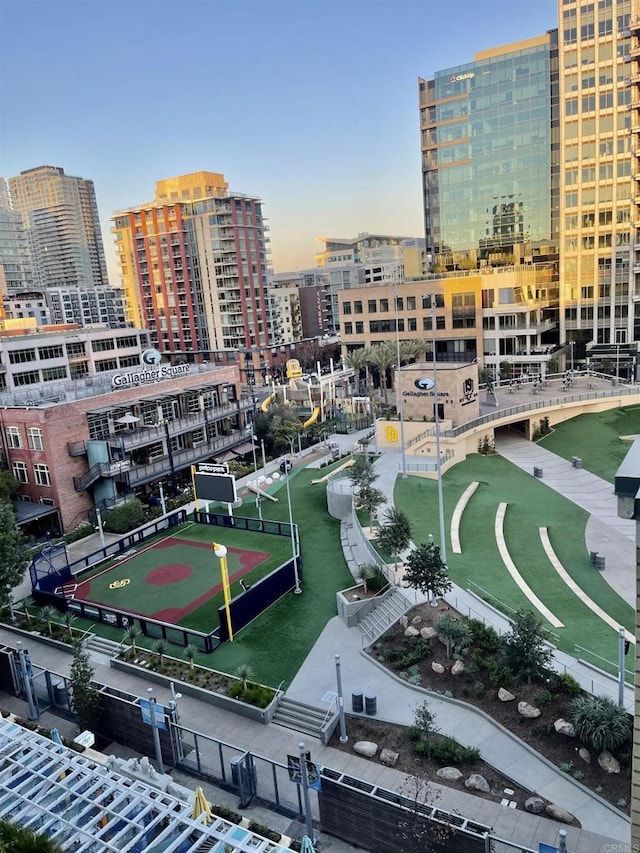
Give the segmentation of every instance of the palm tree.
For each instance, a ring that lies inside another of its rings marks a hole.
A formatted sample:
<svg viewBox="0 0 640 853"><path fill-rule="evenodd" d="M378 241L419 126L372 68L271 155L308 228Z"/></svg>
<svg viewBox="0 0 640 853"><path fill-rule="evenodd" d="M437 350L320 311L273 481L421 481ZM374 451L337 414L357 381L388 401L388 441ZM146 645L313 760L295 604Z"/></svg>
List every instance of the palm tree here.
<svg viewBox="0 0 640 853"><path fill-rule="evenodd" d="M132 652L135 658L136 652L137 654L136 641L137 637L141 634L141 630L135 622L130 622L125 630L123 638L123 642L130 641Z"/></svg>
<svg viewBox="0 0 640 853"><path fill-rule="evenodd" d="M63 853L63 848L45 835L39 835L25 827L2 820L0 824L0 849L5 853Z"/></svg>
<svg viewBox="0 0 640 853"><path fill-rule="evenodd" d="M369 348L367 357L368 363L377 369L379 376L380 386L383 392L384 405L388 405L387 384L387 370L396 363L397 357L395 348L390 342L386 341L381 344Z"/></svg>
<svg viewBox="0 0 640 853"><path fill-rule="evenodd" d="M42 622L46 622L49 635L53 634L52 633L52 621L57 614L57 610L54 606L50 605L46 605L41 607L39 612L40 618Z"/></svg>
<svg viewBox="0 0 640 853"><path fill-rule="evenodd" d="M167 642L162 638L158 638L153 642L152 647L152 651L158 655L159 659L159 665L162 669L164 661L164 655L166 651L167 647Z"/></svg>
<svg viewBox="0 0 640 853"><path fill-rule="evenodd" d="M193 644L189 643L184 647L184 655L189 663L190 673L193 674L194 668L194 661L199 652L198 647Z"/></svg>
<svg viewBox="0 0 640 853"><path fill-rule="evenodd" d="M401 341L400 348L400 359L402 364L406 364L419 358L425 352L426 346L424 342L418 339L414 339L410 340Z"/></svg>
<svg viewBox="0 0 640 853"><path fill-rule="evenodd" d="M360 564L357 569L356 574L356 579L361 581L365 595L368 591L367 586L367 582L372 579L375 573L375 566L367 564Z"/></svg>
<svg viewBox="0 0 640 853"><path fill-rule="evenodd" d="M76 615L72 611L68 610L64 613L63 620L65 625L67 629L69 638L71 640L73 639L72 630L72 626L76 619Z"/></svg>
<svg viewBox="0 0 640 853"><path fill-rule="evenodd" d="M252 667L246 663L241 664L235 669L234 674L237 677L242 680L243 690L246 691L247 689L247 681L254 677L254 671Z"/></svg>
<svg viewBox="0 0 640 853"><path fill-rule="evenodd" d="M348 353L344 360L346 365L350 368L354 370L355 390L355 395L360 397L360 373L362 369L366 369L367 363L367 350L363 347Z"/></svg>

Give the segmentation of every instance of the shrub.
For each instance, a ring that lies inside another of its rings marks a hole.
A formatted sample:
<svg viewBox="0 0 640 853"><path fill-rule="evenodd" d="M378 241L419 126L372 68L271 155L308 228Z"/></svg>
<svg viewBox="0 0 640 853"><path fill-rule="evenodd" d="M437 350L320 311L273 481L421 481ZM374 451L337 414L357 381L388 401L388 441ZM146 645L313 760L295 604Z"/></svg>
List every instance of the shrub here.
<svg viewBox="0 0 640 853"><path fill-rule="evenodd" d="M555 729L552 723L542 723L535 726L532 730L533 734L539 737L545 737L549 736L554 733Z"/></svg>
<svg viewBox="0 0 640 853"><path fill-rule="evenodd" d="M560 770L564 772L569 773L572 771L573 767L573 762L561 762L559 765Z"/></svg>
<svg viewBox="0 0 640 853"><path fill-rule="evenodd" d="M538 706L542 706L552 701L553 697L551 692L547 689L543 687L536 695L536 703Z"/></svg>
<svg viewBox="0 0 640 853"><path fill-rule="evenodd" d="M242 819L242 815L235 812L223 805L216 804L211 808L214 814L223 819L239 825Z"/></svg>
<svg viewBox="0 0 640 853"><path fill-rule="evenodd" d="M490 682L495 687L501 687L508 688L513 686L515 680L513 674L509 668L503 664L499 664L494 659L488 659L486 667Z"/></svg>
<svg viewBox="0 0 640 853"><path fill-rule="evenodd" d="M371 576L367 581L367 586L370 591L374 592L378 592L388 585L388 582L382 570L379 566L375 566Z"/></svg>
<svg viewBox="0 0 640 853"><path fill-rule="evenodd" d="M72 531L68 533L63 537L65 543L69 544L80 540L81 539L93 534L95 530L92 524L85 522Z"/></svg>
<svg viewBox="0 0 640 853"><path fill-rule="evenodd" d="M570 705L569 712L570 720L579 738L589 746L598 751L607 750L611 751L622 745L631 738L632 730L632 720L623 707L619 708L615 702L606 696L585 696L573 699Z"/></svg>
<svg viewBox="0 0 640 853"><path fill-rule="evenodd" d="M275 831L268 827L253 820L250 820L248 829L253 832L275 842L279 842L281 837L281 833Z"/></svg>
<svg viewBox="0 0 640 853"><path fill-rule="evenodd" d="M483 681L476 681L473 687L474 693L478 698L482 697L485 693L485 687Z"/></svg>
<svg viewBox="0 0 640 853"><path fill-rule="evenodd" d="M568 674L562 674L558 678L560 689L570 697L577 697L582 693L582 689L579 683L575 678Z"/></svg>
<svg viewBox="0 0 640 853"><path fill-rule="evenodd" d="M481 650L486 655L495 653L499 649L500 641L499 635L493 627L487 626L479 619L465 618L464 620L467 624L470 630L472 645L476 648L473 650Z"/></svg>
<svg viewBox="0 0 640 853"><path fill-rule="evenodd" d="M573 772L573 778L577 781L581 782L584 778L585 774L583 770L577 770Z"/></svg>
<svg viewBox="0 0 640 853"><path fill-rule="evenodd" d="M103 516L103 526L104 530L114 533L125 533L130 531L141 525L144 520L144 509L142 503L137 499L133 499L115 507L107 512Z"/></svg>
<svg viewBox="0 0 640 853"><path fill-rule="evenodd" d="M418 726L412 725L407 728L407 735L409 740L414 743L420 741L422 737L422 731Z"/></svg>
<svg viewBox="0 0 640 853"><path fill-rule="evenodd" d="M627 805L627 801L625 798L621 798L617 800L616 805L617 807L622 808L626 807Z"/></svg>

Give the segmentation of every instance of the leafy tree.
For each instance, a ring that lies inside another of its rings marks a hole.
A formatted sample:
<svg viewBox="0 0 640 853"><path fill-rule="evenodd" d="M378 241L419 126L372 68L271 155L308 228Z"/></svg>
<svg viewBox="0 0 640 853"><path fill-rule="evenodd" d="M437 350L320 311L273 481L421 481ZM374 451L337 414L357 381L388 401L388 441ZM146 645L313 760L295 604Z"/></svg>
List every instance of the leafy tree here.
<svg viewBox="0 0 640 853"><path fill-rule="evenodd" d="M114 533L125 533L130 531L141 525L144 521L144 509L142 503L137 499L131 499L122 504L117 506L102 515L103 530Z"/></svg>
<svg viewBox="0 0 640 853"><path fill-rule="evenodd" d="M401 510L395 507L391 507L386 512L384 518L384 522L377 531L377 541L382 549L394 554L395 568L397 571L399 552L407 548L410 544L412 532L410 522L407 515Z"/></svg>
<svg viewBox="0 0 640 853"><path fill-rule="evenodd" d="M433 806L441 796L439 791L435 790L424 771L419 771L404 782L400 790L408 807L402 812L398 825L398 832L402 845L402 849L414 853L432 853L436 850L452 849L451 840L455 833L455 828L447 823L429 820L426 816L431 813Z"/></svg>
<svg viewBox="0 0 640 853"><path fill-rule="evenodd" d="M21 533L15 526L15 517L10 503L0 501L0 604L4 606L9 604L11 591L22 582L29 562L29 551Z"/></svg>
<svg viewBox="0 0 640 853"><path fill-rule="evenodd" d="M367 454L356 454L353 458L354 465L350 467L348 475L354 486L360 489L366 486L370 486L379 476Z"/></svg>
<svg viewBox="0 0 640 853"><path fill-rule="evenodd" d="M9 472L5 470L0 470L0 503L10 503L20 486L20 482Z"/></svg>
<svg viewBox="0 0 640 853"><path fill-rule="evenodd" d="M417 589L426 594L430 592L434 599L443 595L452 589L452 585L449 579L447 567L442 560L439 546L433 543L421 543L410 553L405 562L404 581L412 588Z"/></svg>
<svg viewBox="0 0 640 853"><path fill-rule="evenodd" d="M79 640L73 644L73 658L70 673L70 682L72 694L71 706L78 719L78 724L81 730L90 729L98 720L102 711L102 699L93 682L94 671L90 663L89 656Z"/></svg>
<svg viewBox="0 0 640 853"><path fill-rule="evenodd" d="M416 707L414 714L414 725L420 732L425 741L429 743L432 735L438 733L439 729L436 724L436 716L430 709L428 701L424 700L421 704Z"/></svg>
<svg viewBox="0 0 640 853"><path fill-rule="evenodd" d="M382 504L386 502L386 496L381 490L369 485L367 485L360 488L356 497L356 504L357 508L362 510L368 514L370 522L378 509Z"/></svg>
<svg viewBox="0 0 640 853"><path fill-rule="evenodd" d="M449 613L445 613L436 621L435 626L438 638L444 641L447 649L447 659L450 659L451 651L460 651L469 646L471 642L471 632L468 624L459 619L457 619Z"/></svg>
<svg viewBox="0 0 640 853"><path fill-rule="evenodd" d="M579 738L590 747L598 751L608 750L612 751L631 740L632 734L632 719L625 709L620 707L612 700L605 696L593 696L589 695L576 698L571 702L569 710L569 718Z"/></svg>
<svg viewBox="0 0 640 853"><path fill-rule="evenodd" d="M274 434L276 439L276 444L287 444L291 455L295 453L298 436L303 432L303 425L297 420L288 420L279 425L275 430Z"/></svg>
<svg viewBox="0 0 640 853"><path fill-rule="evenodd" d="M363 346L362 348L356 349L348 353L344 360L345 365L354 371L355 387L355 396L360 396L360 374L363 368L366 368L368 358L367 351Z"/></svg>
<svg viewBox="0 0 640 853"><path fill-rule="evenodd" d="M542 621L531 611L525 611L519 610L515 615L511 631L503 636L501 645L504 658L506 664L516 677L523 678L525 675L530 686L532 676L538 675L544 668L548 666L552 658L552 652L545 645L542 633Z"/></svg>
<svg viewBox="0 0 640 853"><path fill-rule="evenodd" d="M43 834L37 834L29 828L4 820L0 822L0 853L64 853L63 848L54 841Z"/></svg>

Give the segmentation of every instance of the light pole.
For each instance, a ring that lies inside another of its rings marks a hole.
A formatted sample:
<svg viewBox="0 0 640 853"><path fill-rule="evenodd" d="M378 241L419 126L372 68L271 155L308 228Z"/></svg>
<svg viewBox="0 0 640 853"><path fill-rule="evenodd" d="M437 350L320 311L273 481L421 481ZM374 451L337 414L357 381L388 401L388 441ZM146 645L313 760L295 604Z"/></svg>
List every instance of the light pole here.
<svg viewBox="0 0 640 853"><path fill-rule="evenodd" d="M162 481L160 481L159 486L160 497L162 513L165 516L167 511L166 508L166 504Z"/></svg>
<svg viewBox="0 0 640 853"><path fill-rule="evenodd" d="M574 365L574 346L575 342L574 341L570 341L570 369L573 373Z"/></svg>
<svg viewBox="0 0 640 853"><path fill-rule="evenodd" d="M348 743L348 737L346 733L345 716L341 672L340 655L336 653L335 658L338 699L338 705L340 725L340 743Z"/></svg>
<svg viewBox="0 0 640 853"><path fill-rule="evenodd" d="M396 392L398 399L398 406L400 425L401 458L402 462L402 475L403 479L407 479L407 471L404 432L404 402L402 392L400 385L401 355L398 314L398 291L397 283L394 287L394 304L395 316L396 338L397 370L396 379Z"/></svg>
<svg viewBox="0 0 640 853"><path fill-rule="evenodd" d="M16 643L20 668L25 692L27 697L29 719L34 721L39 719L39 714L33 697L31 675L29 671L28 660L28 652L22 646L22 641L18 640Z"/></svg>
<svg viewBox="0 0 640 853"><path fill-rule="evenodd" d="M261 529L262 527L263 519L262 515L260 491L258 479L258 471L256 451L256 445L255 443L257 439L253 431L253 424L251 424L251 430L252 448L254 468L256 492L256 504L258 511L259 518Z"/></svg>
<svg viewBox="0 0 640 853"><path fill-rule="evenodd" d="M289 472L286 457L284 457L285 462L284 467L284 473L287 495L289 519L292 548L292 556L294 568L295 583L294 594L301 594L302 590L300 584L298 566L296 554L295 534L294 530L289 481Z"/></svg>
<svg viewBox="0 0 640 853"><path fill-rule="evenodd" d="M309 785L306 750L304 742L300 741L298 745L299 747L299 757L301 776L301 781L303 790L305 813L307 836L313 845L315 843L313 827L313 819L309 791Z"/></svg>
<svg viewBox="0 0 640 853"><path fill-rule="evenodd" d="M445 530L442 478L442 471L440 447L440 425L438 395L437 368L436 345L436 317L433 308L433 296L424 297L429 299L432 336L432 347L435 413L436 456L437 454L436 464L438 496L440 539L440 550L443 563L447 565Z"/></svg>
<svg viewBox="0 0 640 853"><path fill-rule="evenodd" d="M179 725L179 720L178 701L182 698L182 694L175 691L175 686L173 682L170 682L170 686L172 699L170 701L170 709L172 713L174 726L173 730L175 735L174 740L177 758L181 760L184 756L182 738L182 732Z"/></svg>
<svg viewBox="0 0 640 853"><path fill-rule="evenodd" d="M619 659L618 676L618 706L624 709L625 666L625 648L626 632L624 626L619 626L618 635L618 655Z"/></svg>

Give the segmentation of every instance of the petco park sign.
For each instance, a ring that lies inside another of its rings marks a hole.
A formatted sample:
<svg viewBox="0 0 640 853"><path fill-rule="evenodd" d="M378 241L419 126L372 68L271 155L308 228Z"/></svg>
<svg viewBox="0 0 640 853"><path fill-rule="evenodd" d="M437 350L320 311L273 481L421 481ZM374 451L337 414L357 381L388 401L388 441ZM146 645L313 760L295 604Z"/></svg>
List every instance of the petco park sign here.
<svg viewBox="0 0 640 853"><path fill-rule="evenodd" d="M154 349L147 349L142 354L141 359L145 367L140 370L117 374L112 377L112 388L119 389L140 385L152 384L163 380L187 375L191 369L191 364L171 365L160 365L161 353Z"/></svg>

